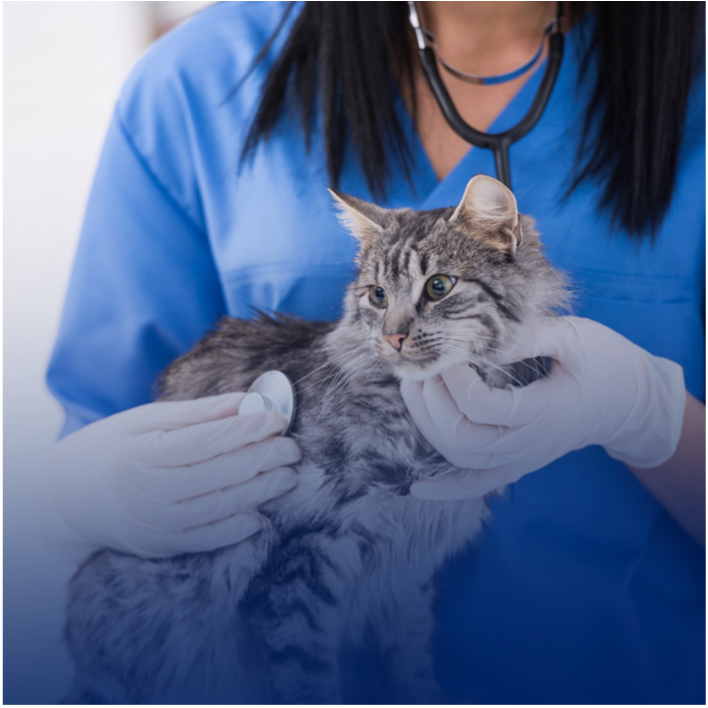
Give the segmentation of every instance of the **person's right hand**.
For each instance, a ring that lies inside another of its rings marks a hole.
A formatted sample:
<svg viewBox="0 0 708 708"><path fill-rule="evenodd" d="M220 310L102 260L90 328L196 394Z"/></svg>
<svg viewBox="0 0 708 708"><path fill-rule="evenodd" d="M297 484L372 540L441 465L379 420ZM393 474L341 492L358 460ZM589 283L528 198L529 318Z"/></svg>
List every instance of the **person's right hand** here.
<svg viewBox="0 0 708 708"><path fill-rule="evenodd" d="M302 456L294 440L279 436L288 422L280 413L270 412L236 415L244 393L234 393L188 401L151 403L99 420L57 442L38 479L45 510L55 517L51 533L61 545L82 557L95 550L105 547L146 558L165 557L185 553L207 551L239 542L261 529L263 521L256 507L296 486L296 474L289 466ZM64 525L57 528L59 518ZM49 528L53 520L46 519Z"/></svg>

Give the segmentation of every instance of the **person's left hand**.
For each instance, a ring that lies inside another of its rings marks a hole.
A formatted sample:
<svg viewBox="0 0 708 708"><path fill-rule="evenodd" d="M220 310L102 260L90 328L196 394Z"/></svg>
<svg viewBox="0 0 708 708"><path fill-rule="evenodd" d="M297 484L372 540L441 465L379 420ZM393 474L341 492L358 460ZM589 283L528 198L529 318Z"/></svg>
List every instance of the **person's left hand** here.
<svg viewBox="0 0 708 708"><path fill-rule="evenodd" d="M681 366L669 360L655 357L614 331L594 321L576 317L563 317L545 320L529 330L509 354L511 361L546 355L553 360L549 375L522 388L491 389L470 366L461 364L423 382L403 381L400 393L416 425L433 447L464 473L443 478L428 478L415 481L410 490L413 497L428 499L454 499L480 497L552 462L566 453L593 444L603 445L610 456L636 467L655 467L673 455L680 437L686 394Z"/></svg>

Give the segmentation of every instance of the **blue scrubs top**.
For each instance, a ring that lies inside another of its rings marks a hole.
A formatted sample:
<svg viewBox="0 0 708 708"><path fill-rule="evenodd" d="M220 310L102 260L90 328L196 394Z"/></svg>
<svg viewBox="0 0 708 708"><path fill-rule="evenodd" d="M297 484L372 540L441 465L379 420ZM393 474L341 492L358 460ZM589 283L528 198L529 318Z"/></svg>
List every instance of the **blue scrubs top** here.
<svg viewBox="0 0 708 708"><path fill-rule="evenodd" d="M355 245L337 221L326 187L328 179L319 136L308 155L296 121L284 120L250 165L239 171L238 160L264 78L298 13L294 11L265 59L249 74L253 59L282 17L286 3L221 3L208 8L157 42L136 66L119 99L93 185L60 330L48 375L49 386L67 412L65 434L99 418L149 401L157 372L186 350L223 314L249 318L254 307L319 319L338 318L345 285L352 277ZM600 447L590 447L564 457L515 483L504 498L493 501L492 519L481 542L449 563L438 576L437 625L434 648L438 678L453 703L705 703L704 554L622 464L609 458ZM689 391L704 401L704 350L705 100L703 82L697 82L690 106L673 202L655 242L637 244L611 228L606 212L598 210L598 185L586 182L565 201L562 197L574 156L592 72L582 81L578 65L589 18L571 31L557 84L539 124L509 151L519 209L536 217L549 260L570 275L579 292L574 313L602 322L653 353L681 363ZM479 173L495 175L491 153L473 148L443 181L437 179L402 103L399 107L414 157L411 187L397 167L386 206L426 209L457 204L469 179ZM492 127L494 133L516 122L528 107L541 77L537 71ZM347 153L340 190L373 201L353 153Z"/></svg>

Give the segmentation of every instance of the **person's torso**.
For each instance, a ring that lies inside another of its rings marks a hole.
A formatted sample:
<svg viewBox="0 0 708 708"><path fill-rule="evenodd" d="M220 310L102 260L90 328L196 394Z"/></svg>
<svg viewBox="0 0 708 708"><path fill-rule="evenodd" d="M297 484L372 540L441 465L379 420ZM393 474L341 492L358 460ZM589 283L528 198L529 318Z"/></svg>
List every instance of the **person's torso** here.
<svg viewBox="0 0 708 708"><path fill-rule="evenodd" d="M704 558L702 553L622 464L609 458L600 447L591 447L566 456L515 483L504 498L493 502L492 519L481 541L443 569L438 585L435 649L438 677L453 702L504 703L676 703L704 701ZM337 220L331 201L321 135L315 133L308 152L296 119L282 121L251 162L239 167L239 158L263 78L292 23L290 19L270 52L232 96L228 97L282 14L283 5L269 2L267 10L227 3L203 12L197 32L218 34L220 48L207 67L197 60L177 78L184 100L178 112L165 118L166 126L148 126L140 100L123 105L124 119L140 150L153 154L187 209L208 234L229 315L249 319L255 309L288 313L311 319L338 319L345 288L353 276L356 245ZM598 207L601 189L587 182L565 196L575 155L587 85L578 80L579 49L572 30L555 90L538 125L510 150L512 180L520 211L535 217L548 260L567 273L577 292L573 313L602 322L653 353L682 364L688 390L703 400L705 383L704 308L704 108L700 89L689 116L672 205L653 243L646 239L640 244L611 229L608 213ZM491 153L474 147L441 183L436 179L401 101L399 107L413 155L412 184L395 163L385 206L427 209L457 204L469 179L479 173L495 176ZM490 129L494 133L518 121L532 99L541 75L536 73ZM373 201L351 149L347 150L339 191ZM189 143L171 154L159 138L172 121L180 121L179 132Z"/></svg>

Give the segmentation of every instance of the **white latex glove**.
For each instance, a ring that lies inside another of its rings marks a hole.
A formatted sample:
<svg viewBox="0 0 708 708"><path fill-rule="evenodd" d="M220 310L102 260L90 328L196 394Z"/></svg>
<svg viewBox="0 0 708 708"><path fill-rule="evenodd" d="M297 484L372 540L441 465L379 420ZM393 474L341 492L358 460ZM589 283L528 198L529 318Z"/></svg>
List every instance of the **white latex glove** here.
<svg viewBox="0 0 708 708"><path fill-rule="evenodd" d="M299 460L302 454L294 440L275 436L286 428L287 421L280 413L270 412L236 415L244 393L235 393L189 401L151 403L99 420L57 442L36 481L44 512L45 539L60 550L67 559L79 561L95 550L105 547L147 558L164 557L189 552L207 551L239 542L262 528L262 518L255 510L260 504L295 487L297 474L287 466Z"/></svg>
<svg viewBox="0 0 708 708"><path fill-rule="evenodd" d="M545 355L553 359L549 376L522 388L491 389L468 365L460 365L423 382L403 381L401 393L419 431L450 463L467 471L447 479L422 479L411 485L412 496L429 499L452 499L480 497L552 462L566 453L593 444L602 445L610 456L636 467L653 467L661 464L674 454L681 432L686 395L682 368L671 360L655 357L614 331L594 321L576 317L560 317L541 322L527 332L509 352L509 362Z"/></svg>

